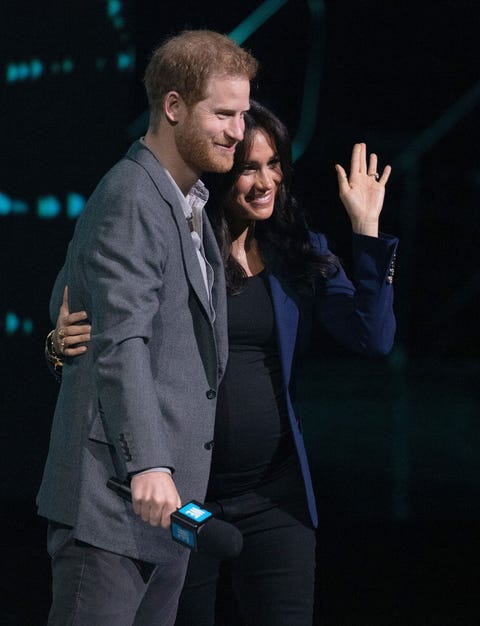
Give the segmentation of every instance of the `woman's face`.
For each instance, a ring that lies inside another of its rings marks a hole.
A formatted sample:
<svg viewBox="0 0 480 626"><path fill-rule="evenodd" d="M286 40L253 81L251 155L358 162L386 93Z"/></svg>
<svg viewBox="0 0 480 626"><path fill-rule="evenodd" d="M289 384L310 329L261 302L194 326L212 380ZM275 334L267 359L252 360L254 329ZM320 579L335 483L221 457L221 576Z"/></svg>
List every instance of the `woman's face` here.
<svg viewBox="0 0 480 626"><path fill-rule="evenodd" d="M228 208L228 214L233 219L247 222L268 219L273 213L275 197L278 187L282 180L282 169L273 141L263 130L256 130L254 134L250 151L244 164L239 177L235 183L230 194Z"/></svg>

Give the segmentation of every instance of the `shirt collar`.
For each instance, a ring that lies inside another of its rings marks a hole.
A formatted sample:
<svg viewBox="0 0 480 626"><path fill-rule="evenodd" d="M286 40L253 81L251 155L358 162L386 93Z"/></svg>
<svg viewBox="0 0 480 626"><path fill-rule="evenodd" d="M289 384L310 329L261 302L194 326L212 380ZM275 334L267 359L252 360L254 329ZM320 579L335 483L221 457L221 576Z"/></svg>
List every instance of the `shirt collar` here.
<svg viewBox="0 0 480 626"><path fill-rule="evenodd" d="M209 197L209 193L204 183L199 178L191 188L186 196L184 195L171 174L159 161L160 164L171 182L179 200L184 214L187 219L193 217L197 232L201 233L202 217L202 211ZM148 148L143 137L139 140L144 146Z"/></svg>

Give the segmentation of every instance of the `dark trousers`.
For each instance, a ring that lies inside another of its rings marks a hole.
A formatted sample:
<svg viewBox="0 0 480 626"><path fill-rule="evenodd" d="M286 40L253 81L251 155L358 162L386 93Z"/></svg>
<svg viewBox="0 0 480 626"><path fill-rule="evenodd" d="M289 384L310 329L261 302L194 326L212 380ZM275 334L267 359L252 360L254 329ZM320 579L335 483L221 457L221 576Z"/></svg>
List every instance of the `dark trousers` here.
<svg viewBox="0 0 480 626"><path fill-rule="evenodd" d="M304 492L303 484L298 468L294 465L279 479L256 490L233 498L221 499L210 504L218 510L217 516L236 525L243 534L244 546L240 555L231 561L221 562L207 555L199 553L191 554L184 586L180 599L175 626L309 626L312 622L314 586L315 552L315 532L310 523Z"/></svg>
<svg viewBox="0 0 480 626"><path fill-rule="evenodd" d="M48 548L52 561L52 603L47 626L173 626L178 600L187 564L188 553L166 566L158 566L106 551L73 539L71 529L54 524L49 524Z"/></svg>

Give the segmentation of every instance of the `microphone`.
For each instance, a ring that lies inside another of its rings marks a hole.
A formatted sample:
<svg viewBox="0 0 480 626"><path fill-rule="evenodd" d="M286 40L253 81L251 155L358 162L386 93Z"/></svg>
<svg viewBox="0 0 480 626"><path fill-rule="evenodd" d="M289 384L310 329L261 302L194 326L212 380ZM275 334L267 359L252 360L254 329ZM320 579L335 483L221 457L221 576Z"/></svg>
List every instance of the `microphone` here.
<svg viewBox="0 0 480 626"><path fill-rule="evenodd" d="M174 541L196 552L202 552L221 560L234 558L241 552L243 545L243 538L241 532L232 524L215 518L213 513L202 504L193 499L171 514L171 536ZM120 481L115 477L111 477L107 482L107 487L114 491L121 497L131 502L131 491L130 486Z"/></svg>

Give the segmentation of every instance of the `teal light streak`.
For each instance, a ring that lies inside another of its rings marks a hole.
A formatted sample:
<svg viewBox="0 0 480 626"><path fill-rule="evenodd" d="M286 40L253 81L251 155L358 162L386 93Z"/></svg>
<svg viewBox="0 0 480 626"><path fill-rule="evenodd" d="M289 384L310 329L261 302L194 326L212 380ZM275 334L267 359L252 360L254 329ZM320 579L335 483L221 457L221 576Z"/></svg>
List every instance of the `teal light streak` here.
<svg viewBox="0 0 480 626"><path fill-rule="evenodd" d="M235 41L239 46L250 36L289 0L266 0L233 30L230 32L229 37Z"/></svg>
<svg viewBox="0 0 480 626"><path fill-rule="evenodd" d="M12 201L11 200L7 195L0 192L0 216L4 216L9 214L11 210L12 205Z"/></svg>
<svg viewBox="0 0 480 626"><path fill-rule="evenodd" d="M307 64L301 110L300 123L292 143L292 157L295 162L305 151L313 136L316 124L320 90L320 75L322 64L322 53L323 39L321 35L322 25L326 10L324 0L306 0L312 17L311 24L310 49ZM266 0L229 34L230 38L240 45L284 5L289 0Z"/></svg>
<svg viewBox="0 0 480 626"><path fill-rule="evenodd" d="M60 214L61 206L59 200L54 196L45 196L39 198L37 202L37 214L39 218L44 219L51 219L56 217Z"/></svg>
<svg viewBox="0 0 480 626"><path fill-rule="evenodd" d="M315 129L320 89L320 75L322 64L322 49L323 43L321 30L326 10L324 0L306 0L312 17L311 35L310 39L311 43L306 72L301 110L300 124L292 144L292 155L295 162L304 152L312 137ZM288 0L266 0L234 29L230 32L229 37L240 45L282 7L286 4ZM128 135L133 138L144 132L148 126L148 111L144 111L127 129Z"/></svg>
<svg viewBox="0 0 480 626"><path fill-rule="evenodd" d="M25 214L28 212L29 208L28 204L24 201L16 199L11 198L5 194L0 192L0 216L5 216L11 213L17 214Z"/></svg>
<svg viewBox="0 0 480 626"><path fill-rule="evenodd" d="M23 62L17 65L17 72L18 72L17 76L17 80L24 80L28 77L30 72L28 64L24 62Z"/></svg>
<svg viewBox="0 0 480 626"><path fill-rule="evenodd" d="M44 67L42 62L38 59L32 59L30 62L30 72L31 78L35 80L41 76L44 70Z"/></svg>
<svg viewBox="0 0 480 626"><path fill-rule="evenodd" d="M5 330L7 335L12 335L18 330L20 325L20 321L16 314L12 312L7 312L5 318Z"/></svg>
<svg viewBox="0 0 480 626"><path fill-rule="evenodd" d="M292 158L294 162L304 153L313 136L315 129L319 102L321 73L324 41L322 35L322 27L325 15L325 3L321 0L309 0L308 4L312 17L311 24L310 47L306 69L303 96L301 110L300 123L292 143Z"/></svg>
<svg viewBox="0 0 480 626"><path fill-rule="evenodd" d="M32 320L27 318L23 321L22 326L22 331L24 335L31 335L33 331L33 324Z"/></svg>
<svg viewBox="0 0 480 626"><path fill-rule="evenodd" d="M414 166L421 156L444 136L466 115L480 103L480 80L465 94L461 97L448 109L428 128L423 131L397 158L393 164L393 168L405 171Z"/></svg>
<svg viewBox="0 0 480 626"><path fill-rule="evenodd" d="M71 193L67 194L66 206L66 210L67 216L71 219L75 219L79 216L83 209L85 205L86 200L83 196L77 193Z"/></svg>
<svg viewBox="0 0 480 626"><path fill-rule="evenodd" d="M134 67L135 57L134 53L130 52L120 52L117 57L117 66L119 70L123 71L131 69Z"/></svg>
<svg viewBox="0 0 480 626"><path fill-rule="evenodd" d="M40 77L44 70L43 63L38 59L32 59L29 63L25 62L8 64L6 72L6 82L11 83L18 81L23 81L29 78L35 80Z"/></svg>
<svg viewBox="0 0 480 626"><path fill-rule="evenodd" d="M17 81L18 79L18 71L17 67L14 63L10 63L7 67L6 75L6 79L7 83L12 83Z"/></svg>
<svg viewBox="0 0 480 626"><path fill-rule="evenodd" d="M122 3L118 0L109 0L108 2L107 9L108 15L109 17L113 17L117 15L121 12L122 8Z"/></svg>
<svg viewBox="0 0 480 626"><path fill-rule="evenodd" d="M74 66L73 60L69 58L65 58L62 63L62 68L65 73L69 73L73 70Z"/></svg>

